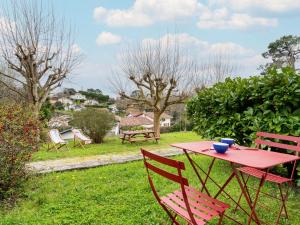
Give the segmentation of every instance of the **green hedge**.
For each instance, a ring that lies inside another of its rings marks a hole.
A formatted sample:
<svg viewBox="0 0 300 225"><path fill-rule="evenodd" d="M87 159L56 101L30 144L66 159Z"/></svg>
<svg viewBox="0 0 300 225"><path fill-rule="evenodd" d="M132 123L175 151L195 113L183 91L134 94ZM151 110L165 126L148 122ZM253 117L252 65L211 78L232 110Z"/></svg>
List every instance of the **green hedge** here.
<svg viewBox="0 0 300 225"><path fill-rule="evenodd" d="M255 137L256 131L262 131L299 136L300 134L300 75L288 67L278 70L273 68L268 71L266 75L262 76L255 76L248 78L242 78L238 77L233 79L227 78L225 82L216 84L212 87L203 90L195 97L188 102L188 113L189 119L193 122L195 131L204 137L210 138L227 137L232 137L240 144L250 145Z"/></svg>

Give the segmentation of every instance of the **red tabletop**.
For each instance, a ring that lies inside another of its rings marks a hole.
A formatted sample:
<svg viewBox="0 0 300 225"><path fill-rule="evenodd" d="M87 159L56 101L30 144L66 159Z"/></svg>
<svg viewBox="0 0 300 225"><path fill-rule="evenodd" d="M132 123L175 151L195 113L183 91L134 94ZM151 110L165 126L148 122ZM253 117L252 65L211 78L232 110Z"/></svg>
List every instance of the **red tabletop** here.
<svg viewBox="0 0 300 225"><path fill-rule="evenodd" d="M199 141L201 142L179 143L175 144L171 144L171 146L182 149L190 151L204 155L220 159L230 162L235 163L240 165L252 167L260 169L266 169L278 165L289 162L295 161L300 159L298 156L291 155L282 153L268 151L262 150L246 150L248 148L240 146L242 147L239 149L245 149L243 150L235 150L231 148L224 154L219 154L214 150L210 150L214 141Z"/></svg>

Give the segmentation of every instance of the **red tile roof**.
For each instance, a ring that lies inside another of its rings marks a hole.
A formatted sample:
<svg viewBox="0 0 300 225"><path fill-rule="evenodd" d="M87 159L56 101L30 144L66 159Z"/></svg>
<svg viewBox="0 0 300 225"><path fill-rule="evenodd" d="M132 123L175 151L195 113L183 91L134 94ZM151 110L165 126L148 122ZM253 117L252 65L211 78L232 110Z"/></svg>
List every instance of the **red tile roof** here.
<svg viewBox="0 0 300 225"><path fill-rule="evenodd" d="M152 112L148 112L144 113L145 115L146 116L153 119L154 117L154 113ZM163 118L167 119L171 118L171 116L165 113L162 113L161 118Z"/></svg>
<svg viewBox="0 0 300 225"><path fill-rule="evenodd" d="M147 125L151 125L154 123L148 119L144 117L129 117L127 118L121 118L120 125L121 127L126 126L138 126Z"/></svg>

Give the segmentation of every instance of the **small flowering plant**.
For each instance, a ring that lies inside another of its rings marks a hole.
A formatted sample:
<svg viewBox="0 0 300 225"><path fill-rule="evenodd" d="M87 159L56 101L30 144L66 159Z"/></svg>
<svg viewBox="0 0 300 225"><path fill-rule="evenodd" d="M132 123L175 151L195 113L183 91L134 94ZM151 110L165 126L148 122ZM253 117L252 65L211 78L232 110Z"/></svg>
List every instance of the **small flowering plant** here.
<svg viewBox="0 0 300 225"><path fill-rule="evenodd" d="M14 200L27 177L26 164L30 159L34 151L37 151L38 147L40 127L39 121L32 113L29 107L25 107L21 105L13 103L2 103L0 106L0 201L5 199Z"/></svg>

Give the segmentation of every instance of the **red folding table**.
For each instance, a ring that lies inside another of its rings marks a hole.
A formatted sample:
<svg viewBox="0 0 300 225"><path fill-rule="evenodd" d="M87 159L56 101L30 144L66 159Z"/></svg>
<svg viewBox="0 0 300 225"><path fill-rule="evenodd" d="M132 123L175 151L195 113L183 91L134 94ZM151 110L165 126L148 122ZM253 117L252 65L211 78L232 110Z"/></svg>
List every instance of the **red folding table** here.
<svg viewBox="0 0 300 225"><path fill-rule="evenodd" d="M248 215L248 224L250 224L252 220L257 224L262 224L255 211L255 207L262 187L268 174L270 168L284 163L291 162L297 163L295 162L300 159L298 156L274 152L267 151L239 146L238 147L239 150L235 147L230 148L225 154L220 154L211 148L214 142L215 141L202 141L198 142L170 144L171 146L182 149L187 157L200 182L202 186L202 191L205 191L210 197L211 195L206 185L209 178L219 189L216 195L211 197L217 198L220 194L224 194L234 202L242 210ZM237 166L246 166L251 167L265 171L264 175L261 177L259 187L257 190L254 201L252 200L249 194L245 189L245 181L238 176ZM215 180L211 178L210 174L216 159L219 159L230 163L232 170L231 174L222 186L218 184ZM234 177L235 177L240 187L248 205L251 211L250 213L239 204L225 189L226 187ZM213 158L208 168L208 171L204 171L190 156L188 152L199 154L211 157ZM244 224L227 215L224 215L228 218L239 224ZM199 171L201 171L205 174L205 178L201 177Z"/></svg>

